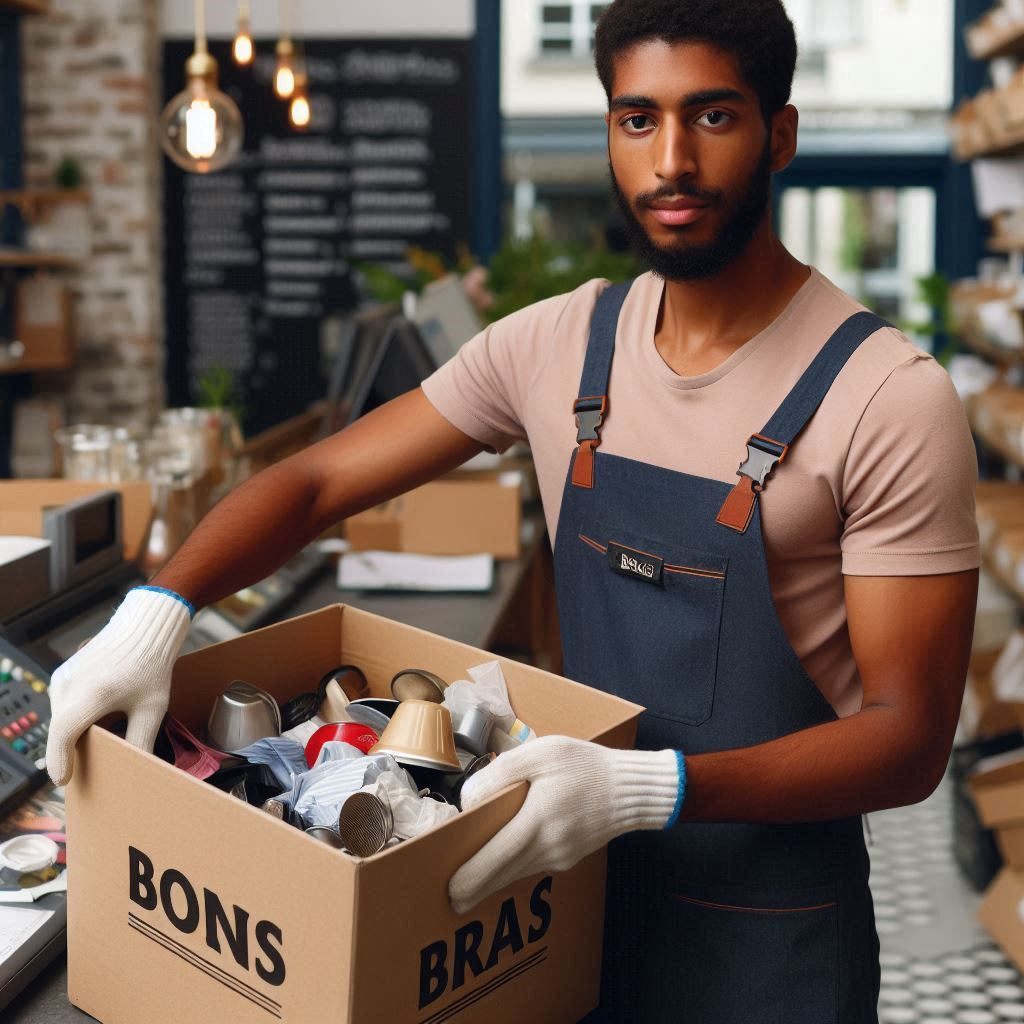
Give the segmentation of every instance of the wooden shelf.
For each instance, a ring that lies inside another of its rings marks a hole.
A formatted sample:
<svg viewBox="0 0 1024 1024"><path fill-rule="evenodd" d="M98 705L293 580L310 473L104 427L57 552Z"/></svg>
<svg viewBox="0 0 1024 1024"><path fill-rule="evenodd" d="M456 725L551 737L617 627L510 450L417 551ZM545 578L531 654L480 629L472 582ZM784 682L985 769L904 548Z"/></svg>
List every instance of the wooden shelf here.
<svg viewBox="0 0 1024 1024"><path fill-rule="evenodd" d="M75 266L79 262L78 258L65 253L28 250L17 248L0 248L0 268L67 267Z"/></svg>
<svg viewBox="0 0 1024 1024"><path fill-rule="evenodd" d="M974 59L988 61L996 58L1024 54L1024 23L1013 22L995 32L987 32L978 25L973 26L967 30L968 49Z"/></svg>
<svg viewBox="0 0 1024 1024"><path fill-rule="evenodd" d="M41 209L67 203L88 203L90 199L90 192L85 188L68 189L55 187L0 190L0 208L6 205L15 205L27 220L32 221L36 219Z"/></svg>
<svg viewBox="0 0 1024 1024"><path fill-rule="evenodd" d="M1004 254L1011 253L1024 252L1024 237L1018 238L994 237L987 241L987 247L991 252Z"/></svg>
<svg viewBox="0 0 1024 1024"><path fill-rule="evenodd" d="M993 362L1003 369L1015 366L1024 365L1024 350L1016 350L1006 349L994 344L988 340L977 325L965 324L958 327L956 331L956 337L975 353Z"/></svg>
<svg viewBox="0 0 1024 1024"><path fill-rule="evenodd" d="M968 417L972 431L985 445L997 453L1007 462L1015 466L1024 468L1024 453L1010 445L1001 434L991 429L982 427L978 422L975 403L970 401L967 405Z"/></svg>
<svg viewBox="0 0 1024 1024"><path fill-rule="evenodd" d="M46 15L52 12L48 0L0 0L0 10L11 10L16 13L36 15Z"/></svg>

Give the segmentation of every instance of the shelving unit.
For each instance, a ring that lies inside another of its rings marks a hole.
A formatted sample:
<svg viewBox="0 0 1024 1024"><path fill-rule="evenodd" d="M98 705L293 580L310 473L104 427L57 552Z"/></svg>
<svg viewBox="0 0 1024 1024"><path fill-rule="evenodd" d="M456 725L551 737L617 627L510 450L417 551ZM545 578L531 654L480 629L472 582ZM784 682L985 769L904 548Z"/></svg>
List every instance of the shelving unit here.
<svg viewBox="0 0 1024 1024"><path fill-rule="evenodd" d="M48 0L0 0L0 9L12 10L16 13L34 15L47 15L51 13L51 8Z"/></svg>
<svg viewBox="0 0 1024 1024"><path fill-rule="evenodd" d="M90 199L90 192L83 188L68 189L56 187L37 187L33 188L6 190L0 190L0 206L12 205L18 208L26 220L36 220L41 210L66 203L88 203Z"/></svg>
<svg viewBox="0 0 1024 1024"><path fill-rule="evenodd" d="M75 266L79 259L64 253L43 251L15 248L0 248L0 268L63 268Z"/></svg>

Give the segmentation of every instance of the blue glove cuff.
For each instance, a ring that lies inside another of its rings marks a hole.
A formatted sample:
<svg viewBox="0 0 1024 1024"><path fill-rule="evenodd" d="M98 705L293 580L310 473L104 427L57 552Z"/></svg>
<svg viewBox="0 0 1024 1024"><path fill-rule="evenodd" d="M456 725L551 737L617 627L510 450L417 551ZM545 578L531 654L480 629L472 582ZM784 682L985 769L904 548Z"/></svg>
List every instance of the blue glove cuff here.
<svg viewBox="0 0 1024 1024"><path fill-rule="evenodd" d="M178 601L187 609L190 619L194 618L196 612L194 606L185 598L179 594L171 590L157 586L147 585L137 586L131 590L141 590L164 594Z"/></svg>
<svg viewBox="0 0 1024 1024"><path fill-rule="evenodd" d="M672 814L664 827L666 830L672 828L678 822L685 798L686 782L686 774L685 759L681 751L675 751L679 774L679 780L676 801Z"/></svg>

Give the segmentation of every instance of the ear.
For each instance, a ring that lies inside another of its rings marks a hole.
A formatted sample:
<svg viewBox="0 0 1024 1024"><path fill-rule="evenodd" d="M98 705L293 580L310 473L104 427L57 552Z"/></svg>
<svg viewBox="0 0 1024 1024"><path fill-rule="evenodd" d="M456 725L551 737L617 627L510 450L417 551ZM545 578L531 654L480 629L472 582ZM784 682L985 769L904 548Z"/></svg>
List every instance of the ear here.
<svg viewBox="0 0 1024 1024"><path fill-rule="evenodd" d="M771 172L776 173L786 169L792 161L796 153L797 145L799 113L794 105L788 105L774 115L772 120L771 159Z"/></svg>
<svg viewBox="0 0 1024 1024"><path fill-rule="evenodd" d="M604 121L606 125L606 128L610 127L610 112L606 112L604 116Z"/></svg>

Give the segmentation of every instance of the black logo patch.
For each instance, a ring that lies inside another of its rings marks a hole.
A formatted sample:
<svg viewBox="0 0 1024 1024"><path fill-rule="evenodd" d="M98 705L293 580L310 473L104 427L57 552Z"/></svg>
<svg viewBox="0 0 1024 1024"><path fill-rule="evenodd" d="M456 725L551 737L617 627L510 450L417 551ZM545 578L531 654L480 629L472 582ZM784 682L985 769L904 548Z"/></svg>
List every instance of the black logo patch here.
<svg viewBox="0 0 1024 1024"><path fill-rule="evenodd" d="M664 560L657 556L609 542L608 547L608 557L610 569L622 575L657 585L662 585Z"/></svg>

